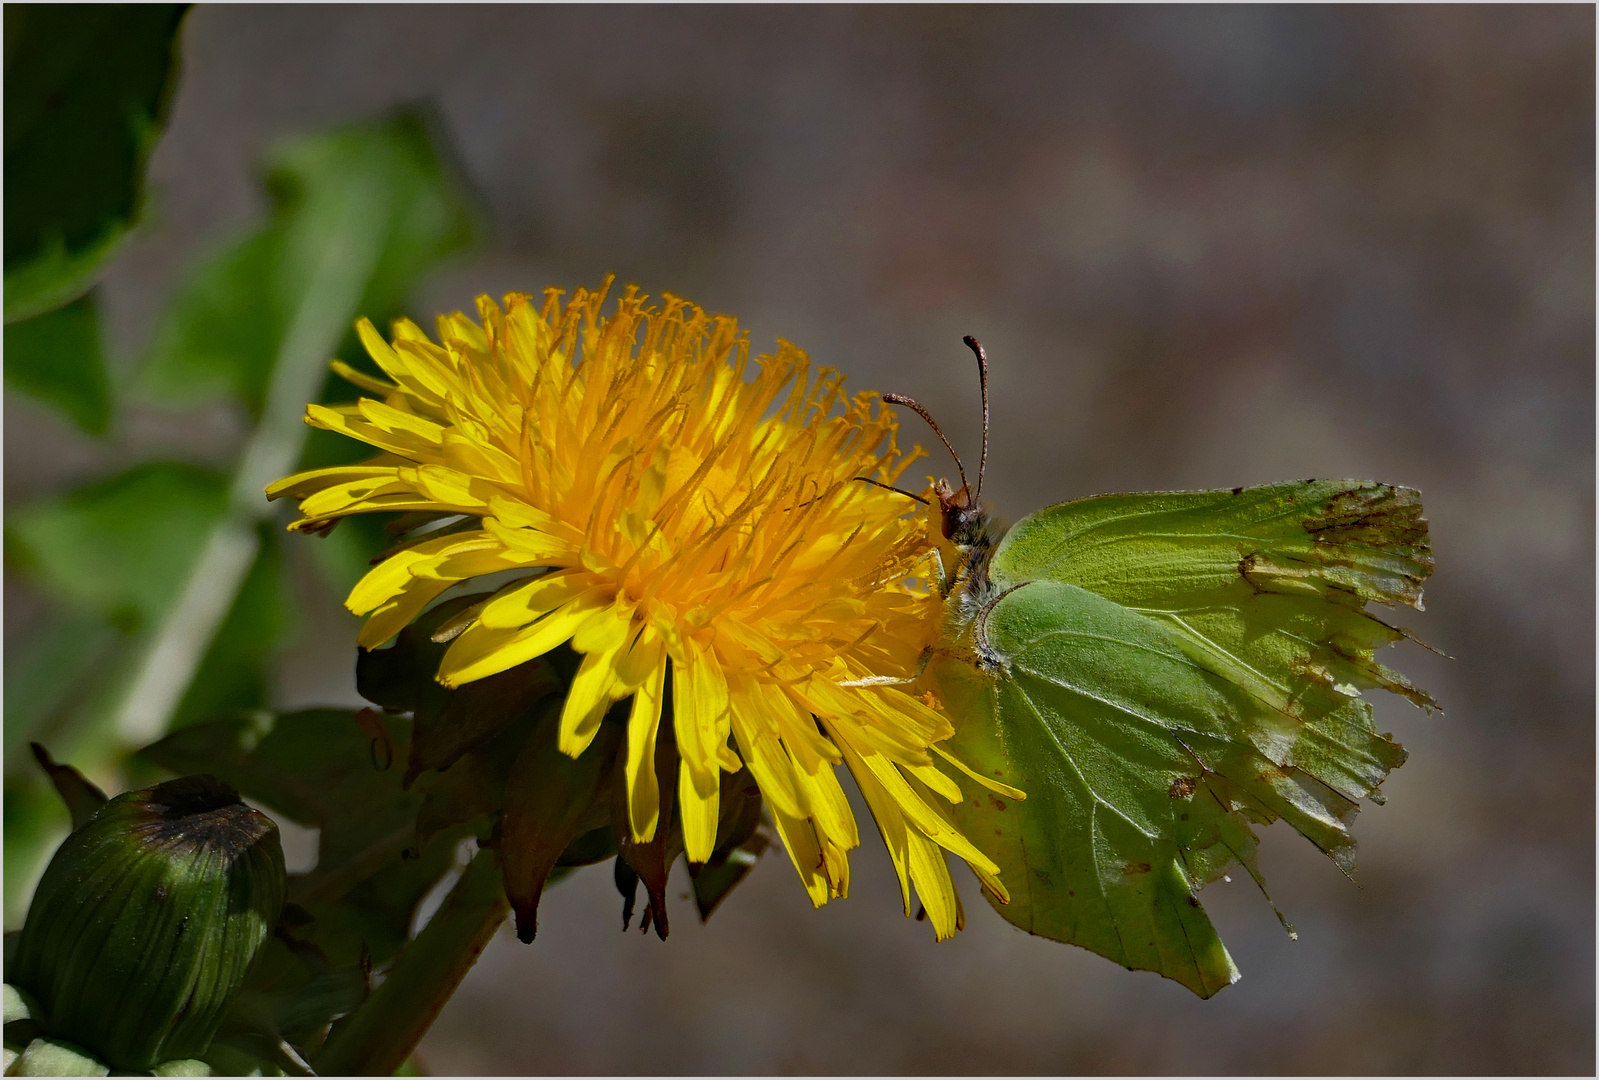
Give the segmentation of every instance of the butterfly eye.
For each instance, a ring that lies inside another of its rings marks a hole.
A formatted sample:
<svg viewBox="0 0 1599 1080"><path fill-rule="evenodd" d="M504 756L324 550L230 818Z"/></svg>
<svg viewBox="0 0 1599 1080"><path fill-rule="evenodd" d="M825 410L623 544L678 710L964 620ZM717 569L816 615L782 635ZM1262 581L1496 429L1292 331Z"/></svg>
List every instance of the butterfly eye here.
<svg viewBox="0 0 1599 1080"><path fill-rule="evenodd" d="M968 512L968 490L964 486L957 492L946 479L941 478L934 484L934 494L938 500L941 512L941 528L944 538L955 541L961 530L963 515Z"/></svg>
<svg viewBox="0 0 1599 1080"><path fill-rule="evenodd" d="M961 530L964 514L962 508L946 504L943 511L942 531L946 539L954 541Z"/></svg>

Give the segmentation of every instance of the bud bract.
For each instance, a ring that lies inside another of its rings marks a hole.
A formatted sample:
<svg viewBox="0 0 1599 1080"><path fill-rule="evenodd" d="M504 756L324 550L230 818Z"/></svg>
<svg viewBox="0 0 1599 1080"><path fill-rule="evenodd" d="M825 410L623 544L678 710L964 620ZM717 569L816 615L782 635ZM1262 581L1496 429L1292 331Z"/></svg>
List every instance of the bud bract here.
<svg viewBox="0 0 1599 1080"><path fill-rule="evenodd" d="M60 845L33 897L9 980L31 992L39 1003L36 1018L50 1035L82 1044L116 1069L148 1071L164 1062L203 1055L259 947L274 928L285 896L285 867L277 828L271 819L244 804L233 787L205 775L182 778L113 798Z"/></svg>

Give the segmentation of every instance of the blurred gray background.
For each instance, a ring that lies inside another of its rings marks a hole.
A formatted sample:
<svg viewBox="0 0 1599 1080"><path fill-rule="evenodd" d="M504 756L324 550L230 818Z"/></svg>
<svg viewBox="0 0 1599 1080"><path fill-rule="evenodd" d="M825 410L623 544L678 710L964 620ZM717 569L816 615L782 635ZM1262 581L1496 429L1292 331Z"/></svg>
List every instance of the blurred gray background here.
<svg viewBox="0 0 1599 1080"><path fill-rule="evenodd" d="M705 927L682 899L669 942L619 933L619 903L604 866L583 871L547 895L535 946L501 933L422 1045L423 1065L441 1073L1592 1073L1594 1069L1594 9L1571 7L621 8L243 6L196 9L186 29L184 82L153 166L154 220L113 268L104 291L114 353L130 366L162 306L198 256L241 234L264 213L251 162L274 138L371 116L401 101L431 102L489 216L489 243L413 298L417 317L468 305L476 293L596 283L605 272L740 316L758 346L782 335L850 374L851 385L917 395L973 458L979 434L976 380L960 334L982 337L993 360L992 500L1003 518L1098 491L1225 486L1320 475L1372 477L1424 490L1439 564L1425 613L1404 620L1454 662L1409 646L1390 658L1441 699L1446 717L1380 699L1377 719L1414 752L1361 821L1361 888L1281 825L1266 831L1263 860L1276 899L1301 932L1291 943L1245 877L1203 895L1245 977L1214 1000L1008 927L967 887L969 929L949 944L900 915L892 871L874 836L856 855L853 896L813 913L783 855L773 852ZM100 445L26 402L5 403L5 497L14 502L159 454L224 464L245 430L230 413L140 414ZM285 705L351 702L354 628L291 542L307 613L279 675ZM29 632L32 597L8 577L6 639Z"/></svg>

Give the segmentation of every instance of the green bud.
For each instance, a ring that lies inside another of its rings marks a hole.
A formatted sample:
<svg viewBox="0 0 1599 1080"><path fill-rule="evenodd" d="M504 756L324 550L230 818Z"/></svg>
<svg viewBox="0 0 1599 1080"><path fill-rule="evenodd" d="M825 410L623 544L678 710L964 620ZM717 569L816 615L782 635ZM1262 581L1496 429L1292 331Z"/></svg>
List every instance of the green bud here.
<svg viewBox="0 0 1599 1080"><path fill-rule="evenodd" d="M20 938L12 980L33 994L39 1007L33 1016L50 1035L84 1045L116 1069L146 1071L170 1060L199 1057L205 1052L253 957L276 923L284 899L285 871L277 827L269 818L243 804L235 790L215 777L201 774L114 797L66 839L54 855L35 894Z"/></svg>

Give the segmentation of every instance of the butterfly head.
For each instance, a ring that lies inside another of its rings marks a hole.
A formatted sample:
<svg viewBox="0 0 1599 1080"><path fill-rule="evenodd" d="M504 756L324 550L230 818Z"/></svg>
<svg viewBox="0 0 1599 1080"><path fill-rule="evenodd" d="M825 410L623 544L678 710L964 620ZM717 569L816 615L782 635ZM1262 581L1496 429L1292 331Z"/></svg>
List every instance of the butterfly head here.
<svg viewBox="0 0 1599 1080"><path fill-rule="evenodd" d="M957 491L947 479L940 478L934 485L934 494L938 502L942 535L958 548L969 549L981 542L988 532L988 514L975 499L970 489L964 483Z"/></svg>

